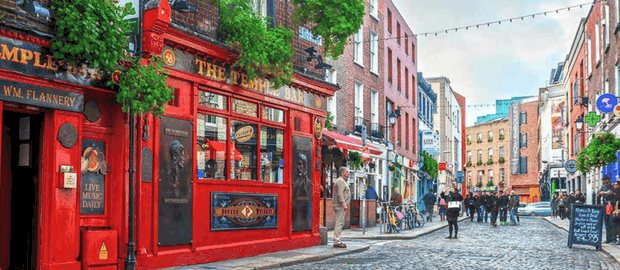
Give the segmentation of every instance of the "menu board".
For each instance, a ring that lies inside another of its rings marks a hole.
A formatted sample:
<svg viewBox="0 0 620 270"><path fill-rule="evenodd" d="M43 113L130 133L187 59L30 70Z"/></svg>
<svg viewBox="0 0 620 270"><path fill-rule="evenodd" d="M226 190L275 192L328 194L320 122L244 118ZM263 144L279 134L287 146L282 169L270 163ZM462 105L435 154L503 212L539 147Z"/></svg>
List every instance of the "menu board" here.
<svg viewBox="0 0 620 270"><path fill-rule="evenodd" d="M571 217L573 217L570 223L568 239L568 247L572 248L573 244L589 245L596 246L597 250L601 250L602 236L602 226L604 214L604 208L601 206L587 205L573 204L571 210Z"/></svg>

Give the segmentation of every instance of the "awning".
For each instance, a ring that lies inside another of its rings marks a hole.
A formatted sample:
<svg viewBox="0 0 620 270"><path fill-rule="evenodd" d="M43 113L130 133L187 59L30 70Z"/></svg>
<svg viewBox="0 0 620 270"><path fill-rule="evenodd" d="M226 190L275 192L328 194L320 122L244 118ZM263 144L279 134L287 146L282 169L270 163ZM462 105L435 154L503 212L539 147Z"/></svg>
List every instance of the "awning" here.
<svg viewBox="0 0 620 270"><path fill-rule="evenodd" d="M212 140L207 140L206 143L207 144L205 149L207 149L210 151L208 152L210 156L207 156L207 159L216 159L223 160L225 155L226 143ZM234 161L235 160L239 161L243 159L243 156L233 145L231 153L231 157Z"/></svg>
<svg viewBox="0 0 620 270"><path fill-rule="evenodd" d="M363 147L363 142L359 139L355 138L341 134L324 129L323 132L323 138L331 143L331 144L344 149L361 152ZM379 155L384 152L372 146L367 144L371 154L375 155Z"/></svg>

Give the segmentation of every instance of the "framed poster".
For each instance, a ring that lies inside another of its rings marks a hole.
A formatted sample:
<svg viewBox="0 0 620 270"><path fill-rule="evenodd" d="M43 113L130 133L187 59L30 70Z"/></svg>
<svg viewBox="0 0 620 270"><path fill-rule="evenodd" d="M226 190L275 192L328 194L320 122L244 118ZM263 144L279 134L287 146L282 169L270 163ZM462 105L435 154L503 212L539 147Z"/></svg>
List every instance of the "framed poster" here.
<svg viewBox="0 0 620 270"><path fill-rule="evenodd" d="M313 188L312 177L313 170L312 169L312 139L303 137L293 136L292 139L292 166L293 170L292 175L292 231L302 231L311 230L312 222L312 192Z"/></svg>

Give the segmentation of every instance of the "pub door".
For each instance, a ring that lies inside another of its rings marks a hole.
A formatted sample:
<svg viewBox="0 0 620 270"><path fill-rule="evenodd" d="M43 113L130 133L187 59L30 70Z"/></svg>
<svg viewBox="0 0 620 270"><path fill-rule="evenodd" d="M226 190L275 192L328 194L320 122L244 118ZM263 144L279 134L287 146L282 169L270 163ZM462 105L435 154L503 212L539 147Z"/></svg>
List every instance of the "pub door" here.
<svg viewBox="0 0 620 270"><path fill-rule="evenodd" d="M0 258L6 261L0 263L0 268L31 270L37 268L38 234L39 159L40 137L42 130L43 114L29 114L4 111L2 119L2 143L0 171L0 212L5 212L0 222L0 228L6 229L0 233Z"/></svg>

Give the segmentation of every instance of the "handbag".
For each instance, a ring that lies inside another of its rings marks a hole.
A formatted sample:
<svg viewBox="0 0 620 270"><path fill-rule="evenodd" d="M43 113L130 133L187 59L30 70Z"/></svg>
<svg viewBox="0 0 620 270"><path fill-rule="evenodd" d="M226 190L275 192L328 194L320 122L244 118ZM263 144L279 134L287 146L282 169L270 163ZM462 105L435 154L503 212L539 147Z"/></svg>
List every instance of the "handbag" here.
<svg viewBox="0 0 620 270"><path fill-rule="evenodd" d="M620 222L620 210L616 210L612 212L612 220L615 222Z"/></svg>
<svg viewBox="0 0 620 270"><path fill-rule="evenodd" d="M448 209L455 209L455 208L457 209L461 207L461 202L459 201L451 201L449 202L448 203Z"/></svg>

